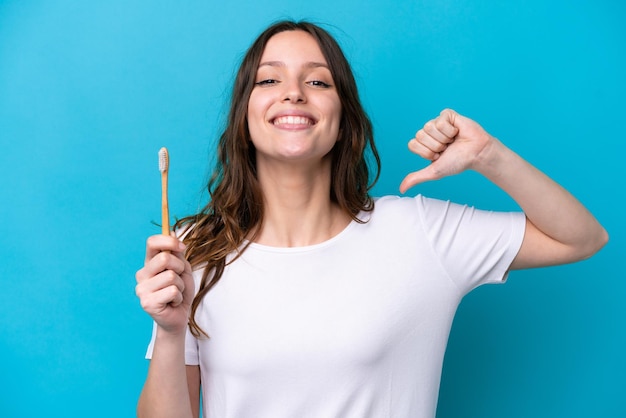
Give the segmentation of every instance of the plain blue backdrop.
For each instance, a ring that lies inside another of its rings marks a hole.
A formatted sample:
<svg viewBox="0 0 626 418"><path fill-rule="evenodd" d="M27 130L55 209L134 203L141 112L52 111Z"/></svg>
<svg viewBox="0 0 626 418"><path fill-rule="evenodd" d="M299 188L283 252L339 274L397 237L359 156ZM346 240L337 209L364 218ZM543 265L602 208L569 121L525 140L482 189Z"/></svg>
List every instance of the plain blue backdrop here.
<svg viewBox="0 0 626 418"><path fill-rule="evenodd" d="M131 417L146 373L145 351L152 323L136 301L134 272L143 264L145 237L160 231L152 222L160 219L160 189L157 150L168 145L171 154L170 203L173 217L196 211L206 197L202 192L236 66L249 43L268 23L287 17L325 23L343 46L353 66L365 105L372 118L383 161L382 177L375 190L377 195L395 193L403 175L425 164L406 150L406 143L421 125L449 106L479 121L484 127L578 196L608 229L612 240L595 258L572 265L512 273L506 286L484 286L466 297L457 313L446 356L437 417L626 417L625 277L620 264L626 257L623 220L626 45L626 2L596 1L347 0L287 1L31 0L0 0L0 221L0 417ZM477 174L468 173L418 187L410 191L490 209L516 209L515 203Z"/></svg>

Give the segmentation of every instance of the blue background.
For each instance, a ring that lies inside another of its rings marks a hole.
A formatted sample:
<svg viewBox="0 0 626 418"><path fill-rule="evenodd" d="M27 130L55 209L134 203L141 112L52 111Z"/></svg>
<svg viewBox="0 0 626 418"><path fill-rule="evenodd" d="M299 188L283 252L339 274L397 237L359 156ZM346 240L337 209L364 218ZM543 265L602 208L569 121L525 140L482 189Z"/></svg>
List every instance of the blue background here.
<svg viewBox="0 0 626 418"><path fill-rule="evenodd" d="M145 237L160 231L150 221L160 221L160 191L157 150L168 145L171 155L170 198L172 216L190 214L207 198L202 192L236 65L251 41L268 24L282 17L306 18L329 25L353 64L365 105L372 118L383 161L383 173L375 194L395 193L404 174L425 164L406 150L406 143L422 124L448 106L468 115L578 196L608 229L612 240L595 258L572 265L512 273L507 286L484 286L466 297L458 311L445 360L437 417L626 417L625 277L620 264L625 255L623 210L626 47L626 3L619 1L558 1L382 0L254 1L38 1L0 0L0 221L0 416L5 417L66 416L131 417L147 370L144 354L152 323L136 301L134 273L143 263ZM469 173L417 187L410 191L490 209L516 209L514 202L477 174Z"/></svg>

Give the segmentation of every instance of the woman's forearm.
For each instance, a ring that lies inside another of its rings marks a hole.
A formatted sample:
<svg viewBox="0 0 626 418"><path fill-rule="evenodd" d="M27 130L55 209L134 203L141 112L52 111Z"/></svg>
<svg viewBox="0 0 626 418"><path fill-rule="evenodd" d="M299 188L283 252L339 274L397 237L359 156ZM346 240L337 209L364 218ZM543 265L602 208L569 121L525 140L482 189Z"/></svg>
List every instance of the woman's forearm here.
<svg viewBox="0 0 626 418"><path fill-rule="evenodd" d="M187 379L184 352L184 335L171 335L157 330L153 354L151 359L147 378L137 406L137 417L142 418L193 418Z"/></svg>
<svg viewBox="0 0 626 418"><path fill-rule="evenodd" d="M561 262L571 262L589 257L599 250L608 240L608 234L595 218L572 194L494 138L489 145L479 154L473 168L499 186L518 203L534 227L567 249L563 255L569 259L557 260Z"/></svg>

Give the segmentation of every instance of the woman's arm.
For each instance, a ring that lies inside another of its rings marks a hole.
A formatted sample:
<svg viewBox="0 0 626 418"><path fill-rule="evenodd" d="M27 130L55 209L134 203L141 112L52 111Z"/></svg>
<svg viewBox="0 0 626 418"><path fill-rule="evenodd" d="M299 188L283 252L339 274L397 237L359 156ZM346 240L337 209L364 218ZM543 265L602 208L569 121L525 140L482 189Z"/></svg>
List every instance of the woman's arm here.
<svg viewBox="0 0 626 418"><path fill-rule="evenodd" d="M138 418L148 417L152 418L161 417L165 418L184 417L197 417L198 405L192 405L191 400L195 393L199 393L199 378L191 383L191 377L187 373L187 369L198 366L185 366L184 351L184 334L181 345L180 339L167 337L159 338L157 330L157 335L147 377L137 405L137 414Z"/></svg>
<svg viewBox="0 0 626 418"><path fill-rule="evenodd" d="M408 174L399 188L403 192L421 182L438 179L470 169L477 171L499 186L516 201L527 216L527 227L521 248L510 268L517 269L545 266L574 262L590 257L606 244L608 237L607 232L581 203L562 187L531 165L490 135L477 123L447 108L435 119L428 122L409 143L410 150L432 162L427 168Z"/></svg>
<svg viewBox="0 0 626 418"><path fill-rule="evenodd" d="M184 246L176 238L160 235L148 238L145 265L136 274L137 281L136 292L142 307L156 322L157 329L147 378L138 403L137 417L166 417L189 418L198 416L200 377L198 367L185 366L185 338L187 325L194 288L191 267L184 257ZM198 404L192 406L192 400Z"/></svg>
<svg viewBox="0 0 626 418"><path fill-rule="evenodd" d="M187 383L191 405L192 410L192 414L194 418L199 418L200 400L201 379L200 368L199 366L186 366Z"/></svg>

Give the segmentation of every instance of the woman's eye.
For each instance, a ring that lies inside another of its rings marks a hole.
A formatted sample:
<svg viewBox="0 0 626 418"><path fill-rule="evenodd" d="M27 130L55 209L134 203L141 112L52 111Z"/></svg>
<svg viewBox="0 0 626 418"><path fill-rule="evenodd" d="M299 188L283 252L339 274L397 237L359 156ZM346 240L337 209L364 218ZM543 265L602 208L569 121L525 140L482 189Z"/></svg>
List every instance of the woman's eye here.
<svg viewBox="0 0 626 418"><path fill-rule="evenodd" d="M314 80L307 83L309 84L316 87L329 88L330 86L330 84L320 80Z"/></svg>
<svg viewBox="0 0 626 418"><path fill-rule="evenodd" d="M278 80L272 79L265 79L255 83L255 85L262 86L264 86L276 84L278 83Z"/></svg>

